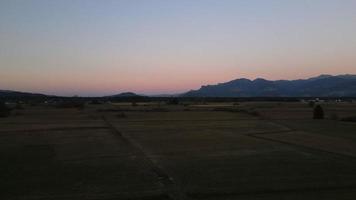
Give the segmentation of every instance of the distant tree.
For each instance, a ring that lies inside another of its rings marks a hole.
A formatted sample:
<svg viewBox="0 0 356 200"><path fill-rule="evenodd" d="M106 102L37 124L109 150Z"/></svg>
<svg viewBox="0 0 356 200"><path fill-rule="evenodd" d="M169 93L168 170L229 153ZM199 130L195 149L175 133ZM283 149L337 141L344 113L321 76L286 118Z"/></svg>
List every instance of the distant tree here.
<svg viewBox="0 0 356 200"><path fill-rule="evenodd" d="M10 109L6 106L4 102L0 102L0 117L6 117L10 115Z"/></svg>
<svg viewBox="0 0 356 200"><path fill-rule="evenodd" d="M314 119L324 119L324 111L322 107L320 106L322 105L318 105L314 107L313 116Z"/></svg>

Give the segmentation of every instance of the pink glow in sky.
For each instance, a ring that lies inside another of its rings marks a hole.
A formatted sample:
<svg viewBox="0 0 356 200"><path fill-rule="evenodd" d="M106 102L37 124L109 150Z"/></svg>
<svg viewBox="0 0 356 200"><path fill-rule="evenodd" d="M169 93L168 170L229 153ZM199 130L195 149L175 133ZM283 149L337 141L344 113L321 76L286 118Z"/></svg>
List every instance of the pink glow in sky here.
<svg viewBox="0 0 356 200"><path fill-rule="evenodd" d="M31 0L25 1L5 0L0 2L0 89L5 89L63 95L80 95L87 96L106 95L129 91L146 94L177 93L199 88L201 85L214 84L240 78L293 79L306 78L323 74L356 74L356 1L350 0L337 1L333 0L300 0L290 1L268 0L264 1L208 0L155 0L139 1L125 0L117 1L65 0L61 1Z"/></svg>

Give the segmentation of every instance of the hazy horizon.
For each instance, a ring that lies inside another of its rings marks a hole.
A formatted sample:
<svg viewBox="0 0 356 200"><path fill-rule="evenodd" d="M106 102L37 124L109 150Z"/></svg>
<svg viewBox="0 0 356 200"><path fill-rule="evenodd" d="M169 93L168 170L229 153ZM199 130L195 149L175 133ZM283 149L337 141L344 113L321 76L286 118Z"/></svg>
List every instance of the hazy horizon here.
<svg viewBox="0 0 356 200"><path fill-rule="evenodd" d="M185 92L191 89L198 89L201 85L214 84L240 78L254 79L259 77L271 80L288 79L303 79L325 74L356 74L356 1L352 0L335 1L327 0L309 0L293 1L271 0L266 1L204 0L189 1L157 0L138 1L127 0L113 1L69 0L57 1L35 0L0 0L0 89L4 89L70 96L96 96L109 95L127 91L148 95Z"/></svg>

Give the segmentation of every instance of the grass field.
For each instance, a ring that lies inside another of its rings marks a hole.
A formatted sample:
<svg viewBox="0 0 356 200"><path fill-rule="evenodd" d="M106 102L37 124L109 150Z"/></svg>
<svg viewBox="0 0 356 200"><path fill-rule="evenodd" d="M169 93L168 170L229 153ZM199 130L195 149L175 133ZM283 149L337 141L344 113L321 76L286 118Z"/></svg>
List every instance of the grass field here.
<svg viewBox="0 0 356 200"><path fill-rule="evenodd" d="M0 118L0 199L138 199L207 199L211 200L244 199L356 199L356 122L345 122L329 118L331 114L341 117L356 115L356 103L323 103L326 119L322 120L312 120L312 107L302 103L268 102L251 102L233 103L207 103L203 104L167 105L160 103L138 103L137 107L128 103L116 103L96 105L87 105L81 110L70 108L55 108L47 105L27 106L22 110L14 111L9 118Z"/></svg>

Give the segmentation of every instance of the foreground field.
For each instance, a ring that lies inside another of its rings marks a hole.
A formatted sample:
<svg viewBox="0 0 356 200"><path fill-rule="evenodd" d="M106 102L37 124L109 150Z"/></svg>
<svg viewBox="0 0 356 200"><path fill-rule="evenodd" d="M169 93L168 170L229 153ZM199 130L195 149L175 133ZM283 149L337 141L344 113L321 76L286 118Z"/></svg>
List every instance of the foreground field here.
<svg viewBox="0 0 356 200"><path fill-rule="evenodd" d="M73 109L60 109L47 106L26 107L15 115L0 119L0 157L1 199L210 199L214 200L231 199L356 199L356 123L328 119L320 120L311 120L312 110L307 104L297 103L261 103L247 102L236 104L230 103L220 104L182 105L140 104L136 107L129 104L115 104L87 105L83 110ZM323 104L326 114L337 113L340 117L353 115L356 110L356 105L351 103Z"/></svg>

